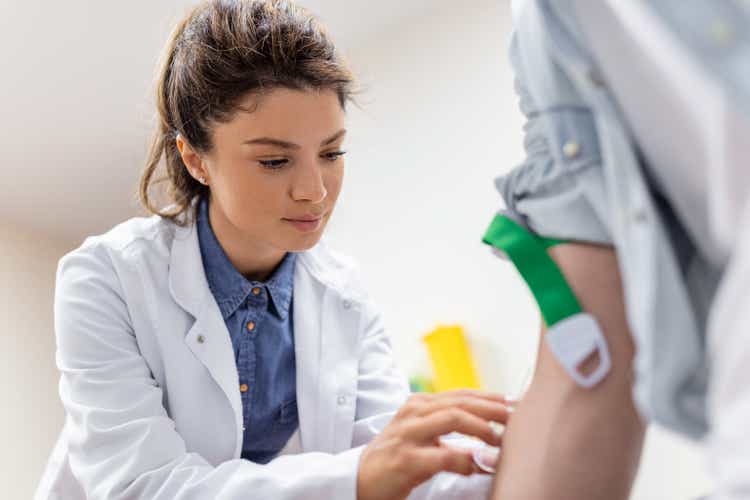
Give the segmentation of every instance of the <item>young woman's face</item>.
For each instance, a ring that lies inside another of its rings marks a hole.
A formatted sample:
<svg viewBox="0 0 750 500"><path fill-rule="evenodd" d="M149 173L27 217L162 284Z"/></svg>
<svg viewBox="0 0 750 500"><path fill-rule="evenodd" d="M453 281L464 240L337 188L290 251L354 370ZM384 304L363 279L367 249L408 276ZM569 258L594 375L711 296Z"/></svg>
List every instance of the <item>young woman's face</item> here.
<svg viewBox="0 0 750 500"><path fill-rule="evenodd" d="M318 242L331 215L340 191L344 170L343 150L345 114L334 91L296 90L278 89L259 97L250 95L241 104L242 111L238 111L231 121L215 125L213 132L213 148L203 161L209 179L212 217L220 217L241 239L284 252L308 250Z"/></svg>

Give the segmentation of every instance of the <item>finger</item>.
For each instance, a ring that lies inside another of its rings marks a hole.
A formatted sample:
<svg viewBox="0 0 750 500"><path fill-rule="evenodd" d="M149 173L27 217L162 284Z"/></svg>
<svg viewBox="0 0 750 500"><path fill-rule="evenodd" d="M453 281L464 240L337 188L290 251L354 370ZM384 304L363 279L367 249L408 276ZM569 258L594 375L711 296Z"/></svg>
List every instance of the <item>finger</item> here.
<svg viewBox="0 0 750 500"><path fill-rule="evenodd" d="M434 398L449 398L458 396L459 397L470 397L484 399L501 403L506 400L505 396L499 393L476 389L459 389L455 390L447 391L432 394Z"/></svg>
<svg viewBox="0 0 750 500"><path fill-rule="evenodd" d="M420 418L413 418L404 423L404 436L417 442L433 442L440 436L454 432L476 437L491 445L500 444L502 437L491 424L487 421L459 408L449 408Z"/></svg>
<svg viewBox="0 0 750 500"><path fill-rule="evenodd" d="M501 440L503 436L505 431L505 427L504 425L494 421L490 421L489 424L490 426L493 430L496 435L498 435Z"/></svg>
<svg viewBox="0 0 750 500"><path fill-rule="evenodd" d="M443 448L433 447L435 448L422 448L414 452L416 472L422 483L437 473L442 472L450 472L463 475L469 475L480 472L480 470L474 461L471 450L445 447Z"/></svg>
<svg viewBox="0 0 750 500"><path fill-rule="evenodd" d="M473 458L481 470L487 473L487 468L477 462L478 453L482 455L486 459L492 453L499 451L503 443L503 436L505 428L501 425L494 422L490 422L490 426L494 428L496 433L499 437L495 445L484 444L484 446L478 447L476 443L481 442L478 438L469 438L477 441L471 445L467 438L456 440L455 438L451 439L450 435L438 437L437 444L440 446L473 450Z"/></svg>
<svg viewBox="0 0 750 500"><path fill-rule="evenodd" d="M507 406L515 409L519 403L519 400L515 399L507 398L504 399L504 404Z"/></svg>
<svg viewBox="0 0 750 500"><path fill-rule="evenodd" d="M500 457L500 448L490 447L486 447L481 449L475 449L473 452L473 460L480 470L485 473L491 474L496 472Z"/></svg>
<svg viewBox="0 0 750 500"><path fill-rule="evenodd" d="M430 403L434 398L435 394L416 393L411 395L398 411L396 417L408 417L420 413L423 407Z"/></svg>
<svg viewBox="0 0 750 500"><path fill-rule="evenodd" d="M459 408L485 420L499 422L505 424L512 410L507 404L478 398L464 397L447 398L435 399L422 405L414 415L425 416L451 408Z"/></svg>

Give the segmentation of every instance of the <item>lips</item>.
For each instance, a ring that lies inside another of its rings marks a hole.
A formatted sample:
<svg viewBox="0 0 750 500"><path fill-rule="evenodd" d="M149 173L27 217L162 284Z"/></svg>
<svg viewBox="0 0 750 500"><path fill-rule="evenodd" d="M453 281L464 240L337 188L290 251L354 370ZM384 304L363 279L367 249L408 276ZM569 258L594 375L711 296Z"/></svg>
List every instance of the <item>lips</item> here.
<svg viewBox="0 0 750 500"><path fill-rule="evenodd" d="M288 218L285 220L296 221L307 222L311 222L316 221L322 218L322 215L307 215L309 216L296 217L292 218Z"/></svg>
<svg viewBox="0 0 750 500"><path fill-rule="evenodd" d="M311 232L318 230L322 224L324 214L319 215L308 215L292 218L284 218L282 220L290 224L299 231L304 233Z"/></svg>

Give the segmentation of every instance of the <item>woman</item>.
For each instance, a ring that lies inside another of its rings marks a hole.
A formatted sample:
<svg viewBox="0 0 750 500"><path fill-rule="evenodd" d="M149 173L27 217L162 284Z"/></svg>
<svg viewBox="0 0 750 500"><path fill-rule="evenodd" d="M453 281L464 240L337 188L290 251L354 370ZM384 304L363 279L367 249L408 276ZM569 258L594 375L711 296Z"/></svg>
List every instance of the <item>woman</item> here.
<svg viewBox="0 0 750 500"><path fill-rule="evenodd" d="M378 312L367 299L349 262L319 243L341 188L344 167L345 105L351 99L353 80L321 26L306 12L288 1L210 1L195 8L176 28L164 56L156 95L160 122L141 183L141 198L153 217L132 219L87 242L60 261L54 309L61 397L68 417L36 498L119 498L398 499L412 494L438 498L487 495L489 476L440 475L424 483L440 471L471 475L479 471L469 449L447 446L439 437L455 431L497 445L501 439L490 422L505 422L509 411L501 396L469 391L407 398L407 386L397 370ZM153 200L154 174L163 158L171 205L160 210Z"/></svg>

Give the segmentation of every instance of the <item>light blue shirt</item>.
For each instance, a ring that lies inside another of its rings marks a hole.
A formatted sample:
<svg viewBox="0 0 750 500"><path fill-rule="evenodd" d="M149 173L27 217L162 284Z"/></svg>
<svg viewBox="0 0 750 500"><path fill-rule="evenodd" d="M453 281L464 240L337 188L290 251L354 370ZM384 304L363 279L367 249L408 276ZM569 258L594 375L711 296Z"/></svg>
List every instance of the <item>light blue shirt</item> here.
<svg viewBox="0 0 750 500"><path fill-rule="evenodd" d="M599 65L595 56L612 56L593 49L594 41L580 30L581 21L594 19L594 12L579 19L574 8L602 10L605 3L576 0L530 0L514 3L515 27L510 49L522 111L526 114L525 141L527 157L519 167L499 178L496 183L510 213L537 233L549 238L614 245L617 249L623 281L629 326L636 345L634 399L643 417L699 440L708 430L706 401L709 377L706 334L709 309L724 268L705 256L705 242L694 237L703 232L695 217L686 217L680 210L688 196L676 189L683 182L663 182L675 174L634 136L616 94L623 80L607 72L610 64ZM685 2L662 0L647 2L666 26L679 36L685 47L735 96L738 106L748 101L745 81L749 81L745 54L750 52L745 26L750 22L750 9L731 8L732 2L691 2L688 9ZM700 25L700 19L720 19L738 40L731 42L704 36L693 28ZM655 87L646 84L633 55L622 58L625 43L613 63L620 69L639 75L637 89ZM596 26L611 48L616 30L602 28L603 16L597 11ZM657 126L669 128L667 136L677 141L669 112Z"/></svg>

